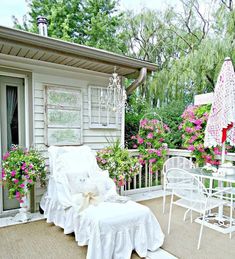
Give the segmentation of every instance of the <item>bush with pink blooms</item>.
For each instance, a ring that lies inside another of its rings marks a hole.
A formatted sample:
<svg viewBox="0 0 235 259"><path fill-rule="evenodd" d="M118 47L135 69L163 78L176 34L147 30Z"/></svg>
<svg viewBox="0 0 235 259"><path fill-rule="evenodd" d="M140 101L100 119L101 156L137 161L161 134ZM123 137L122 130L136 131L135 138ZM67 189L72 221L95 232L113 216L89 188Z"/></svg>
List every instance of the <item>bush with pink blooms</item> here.
<svg viewBox="0 0 235 259"><path fill-rule="evenodd" d="M164 143L166 135L170 130L168 126L157 119L149 119L145 118L140 121L139 130L138 134L136 136L132 136L132 139L136 141L133 148L138 148L139 152L139 161L143 166L146 162L151 164L150 169L150 173L157 173L158 170L161 170L164 162L168 153L168 149L166 144Z"/></svg>
<svg viewBox="0 0 235 259"><path fill-rule="evenodd" d="M202 105L200 106L188 106L182 115L183 121L179 127L183 132L182 138L183 142L183 147L187 148L188 150L192 151L192 155L196 158L196 161L199 166L202 166L208 163L212 165L219 165L220 161L215 159L215 155L221 155L221 148L219 147L209 148L205 148L203 142L204 144L205 131L206 125L210 110L210 105Z"/></svg>
<svg viewBox="0 0 235 259"><path fill-rule="evenodd" d="M17 146L12 146L10 150L3 155L2 162L2 176L3 184L5 184L9 191L9 199L15 198L21 203L23 202L22 198L27 194L28 190L30 190L37 180L40 180L41 186L45 185L46 179L46 171L45 160L40 153L40 152L34 149L28 149Z"/></svg>

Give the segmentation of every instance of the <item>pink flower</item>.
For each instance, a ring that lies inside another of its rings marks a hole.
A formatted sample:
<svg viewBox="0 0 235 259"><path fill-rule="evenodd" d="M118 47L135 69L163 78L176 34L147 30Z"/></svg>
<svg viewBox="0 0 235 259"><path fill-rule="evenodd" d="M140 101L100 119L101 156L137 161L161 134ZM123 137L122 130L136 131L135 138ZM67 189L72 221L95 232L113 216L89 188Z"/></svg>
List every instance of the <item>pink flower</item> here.
<svg viewBox="0 0 235 259"><path fill-rule="evenodd" d="M164 140L164 138L160 138L159 141L159 142L163 142Z"/></svg>
<svg viewBox="0 0 235 259"><path fill-rule="evenodd" d="M195 150L195 147L192 145L191 144L188 148L188 150L193 151Z"/></svg>
<svg viewBox="0 0 235 259"><path fill-rule="evenodd" d="M106 164L107 162L107 160L103 159L101 161L102 164Z"/></svg>
<svg viewBox="0 0 235 259"><path fill-rule="evenodd" d="M5 173L4 169L2 167L2 178L4 178L6 174Z"/></svg>
<svg viewBox="0 0 235 259"><path fill-rule="evenodd" d="M144 163L146 162L142 159L144 158L139 158L139 163L142 165L146 164Z"/></svg>
<svg viewBox="0 0 235 259"><path fill-rule="evenodd" d="M164 123L163 127L166 131L170 131L170 128L165 124Z"/></svg>
<svg viewBox="0 0 235 259"><path fill-rule="evenodd" d="M13 180L15 184L18 184L19 182L19 180L17 179L15 179Z"/></svg>
<svg viewBox="0 0 235 259"><path fill-rule="evenodd" d="M118 186L120 187L125 185L125 180L123 179L118 181Z"/></svg>
<svg viewBox="0 0 235 259"><path fill-rule="evenodd" d="M20 192L17 191L15 195L16 199L18 197L20 197Z"/></svg>
<svg viewBox="0 0 235 259"><path fill-rule="evenodd" d="M157 159L153 158L149 160L149 163L155 163L157 161L155 160Z"/></svg>
<svg viewBox="0 0 235 259"><path fill-rule="evenodd" d="M136 149L137 147L136 143L135 145L134 143L133 148Z"/></svg>
<svg viewBox="0 0 235 259"><path fill-rule="evenodd" d="M192 144L197 138L197 136L196 135L192 136L189 140L189 143Z"/></svg>
<svg viewBox="0 0 235 259"><path fill-rule="evenodd" d="M203 128L199 125L198 124L195 128L195 130L201 130Z"/></svg>
<svg viewBox="0 0 235 259"><path fill-rule="evenodd" d="M143 144L144 143L144 139L140 137L139 138L138 136L137 141L139 144Z"/></svg>
<svg viewBox="0 0 235 259"><path fill-rule="evenodd" d="M29 167L31 170L33 168L33 164L30 164Z"/></svg>
<svg viewBox="0 0 235 259"><path fill-rule="evenodd" d="M162 155L160 150L155 150L156 155L160 157Z"/></svg>
<svg viewBox="0 0 235 259"><path fill-rule="evenodd" d="M12 178L13 177L16 175L16 171L12 171L11 174Z"/></svg>
<svg viewBox="0 0 235 259"><path fill-rule="evenodd" d="M34 182L30 179L29 178L28 183L32 183Z"/></svg>
<svg viewBox="0 0 235 259"><path fill-rule="evenodd" d="M148 139L152 139L153 137L153 133L151 131L147 136Z"/></svg>
<svg viewBox="0 0 235 259"><path fill-rule="evenodd" d="M210 155L206 155L205 158L207 161L208 161L212 159L212 156Z"/></svg>
<svg viewBox="0 0 235 259"><path fill-rule="evenodd" d="M8 153L7 151L3 157L3 160L6 160L10 155L9 151Z"/></svg>
<svg viewBox="0 0 235 259"><path fill-rule="evenodd" d="M197 119L192 122L198 126L202 124L202 120L198 119Z"/></svg>
<svg viewBox="0 0 235 259"><path fill-rule="evenodd" d="M221 154L220 150L216 147L215 146L214 151L215 155L220 155Z"/></svg>
<svg viewBox="0 0 235 259"><path fill-rule="evenodd" d="M25 186L25 184L23 183L19 185L19 187L24 188Z"/></svg>
<svg viewBox="0 0 235 259"><path fill-rule="evenodd" d="M153 119L151 122L155 125L159 122L157 119Z"/></svg>
<svg viewBox="0 0 235 259"><path fill-rule="evenodd" d="M193 131L193 129L189 127L186 127L185 131L188 133L192 133Z"/></svg>
<svg viewBox="0 0 235 259"><path fill-rule="evenodd" d="M146 119L144 119L140 121L140 127L144 128L143 127L148 123L148 120Z"/></svg>
<svg viewBox="0 0 235 259"><path fill-rule="evenodd" d="M201 152L205 152L204 148L200 148L202 147L198 148L198 151Z"/></svg>

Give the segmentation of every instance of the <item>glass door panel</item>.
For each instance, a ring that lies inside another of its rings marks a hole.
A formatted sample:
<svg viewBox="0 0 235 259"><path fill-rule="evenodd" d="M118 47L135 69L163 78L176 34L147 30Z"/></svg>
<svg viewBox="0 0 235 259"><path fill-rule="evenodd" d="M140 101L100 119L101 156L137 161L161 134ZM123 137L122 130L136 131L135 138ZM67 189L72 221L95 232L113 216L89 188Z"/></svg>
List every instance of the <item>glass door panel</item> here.
<svg viewBox="0 0 235 259"><path fill-rule="evenodd" d="M11 146L13 144L24 146L25 144L25 127L24 94L24 80L19 78L0 76L0 116L1 152L1 157ZM8 199L8 190L2 186L1 191L0 200L2 211L19 208L19 204L17 200L13 199L12 200Z"/></svg>

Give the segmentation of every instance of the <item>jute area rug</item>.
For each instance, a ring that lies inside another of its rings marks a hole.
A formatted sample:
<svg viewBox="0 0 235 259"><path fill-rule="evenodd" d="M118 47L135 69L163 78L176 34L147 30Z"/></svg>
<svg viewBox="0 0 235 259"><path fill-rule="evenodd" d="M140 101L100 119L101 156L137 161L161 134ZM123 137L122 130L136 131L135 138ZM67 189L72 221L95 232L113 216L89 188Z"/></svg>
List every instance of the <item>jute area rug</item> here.
<svg viewBox="0 0 235 259"><path fill-rule="evenodd" d="M44 219L40 221L2 228L0 228L0 258L3 259L54 259L85 259L87 250L87 247L78 247L73 234L65 236L62 229L51 224L46 223ZM166 235L164 244L162 248L172 254L179 258L186 259L223 259L235 259L235 233L231 240L230 240L228 235L225 235L205 227L203 235L201 248L199 251L196 249L200 226L196 223L191 224L188 219L185 223L183 220L184 209L178 207L174 207L172 221L172 226L170 235L167 235L167 228L169 205L166 209L166 214L162 215L162 198L141 202L141 203L151 208L158 220L163 230ZM134 252L131 259L135 259L139 258ZM93 258L96 259L103 259L101 258Z"/></svg>

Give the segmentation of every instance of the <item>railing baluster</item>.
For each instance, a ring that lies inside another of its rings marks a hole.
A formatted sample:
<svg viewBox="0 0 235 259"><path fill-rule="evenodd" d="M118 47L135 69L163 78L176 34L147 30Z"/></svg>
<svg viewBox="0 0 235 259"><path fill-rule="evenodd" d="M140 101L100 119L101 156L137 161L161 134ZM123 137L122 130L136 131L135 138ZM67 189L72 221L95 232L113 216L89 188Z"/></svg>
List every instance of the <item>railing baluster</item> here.
<svg viewBox="0 0 235 259"><path fill-rule="evenodd" d="M142 188L142 167L140 164L139 175L139 188Z"/></svg>
<svg viewBox="0 0 235 259"><path fill-rule="evenodd" d="M148 187L148 166L146 162L145 165L145 187Z"/></svg>
<svg viewBox="0 0 235 259"><path fill-rule="evenodd" d="M137 176L135 174L133 182L134 186L134 189L136 189L136 184L137 178L136 180Z"/></svg>

